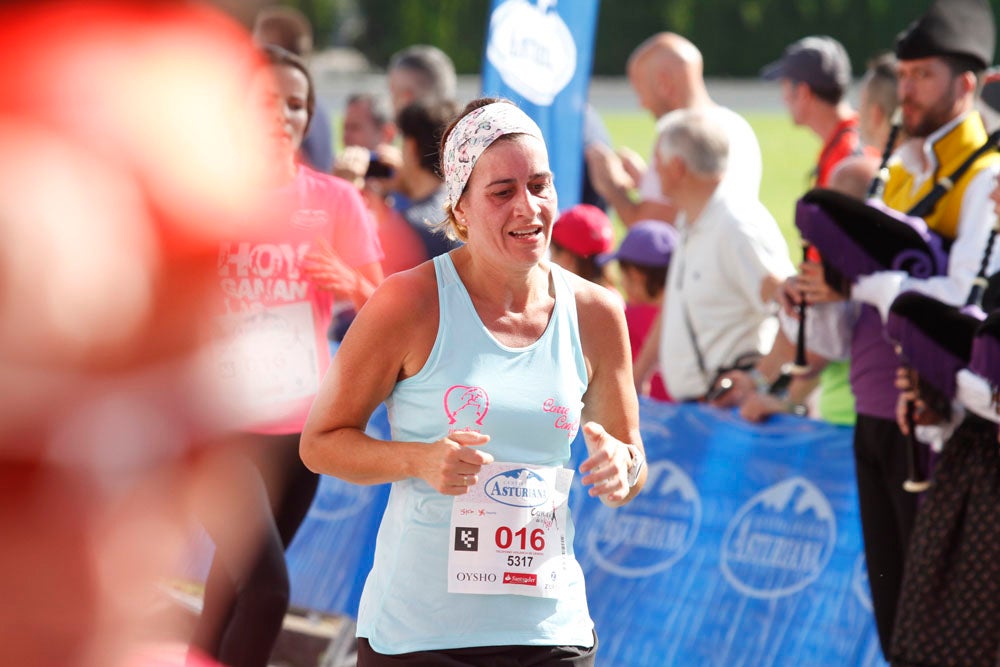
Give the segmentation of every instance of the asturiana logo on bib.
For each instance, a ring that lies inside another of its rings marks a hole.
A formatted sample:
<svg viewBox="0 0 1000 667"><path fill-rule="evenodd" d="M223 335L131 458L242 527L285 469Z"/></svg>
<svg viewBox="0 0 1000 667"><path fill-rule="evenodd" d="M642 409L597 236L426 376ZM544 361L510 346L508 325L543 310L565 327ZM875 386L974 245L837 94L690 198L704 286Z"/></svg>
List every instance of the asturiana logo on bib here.
<svg viewBox="0 0 1000 667"><path fill-rule="evenodd" d="M536 473L526 468L521 468L500 473L489 479L485 485L485 492L487 496L499 503L515 507L537 507L547 503L549 499L549 488L544 479Z"/></svg>
<svg viewBox="0 0 1000 667"><path fill-rule="evenodd" d="M483 388L476 386L453 385L444 393L444 407L448 420L449 425L454 426L456 430L464 428L472 430L473 425L481 426L489 410L489 397Z"/></svg>
<svg viewBox="0 0 1000 667"><path fill-rule="evenodd" d="M830 559L836 543L837 531L834 513L826 496L810 481L801 477L795 477L769 487L751 498L733 517L723 538L720 565L723 575L738 590L748 596L767 599L789 595L805 588L822 573Z"/></svg>

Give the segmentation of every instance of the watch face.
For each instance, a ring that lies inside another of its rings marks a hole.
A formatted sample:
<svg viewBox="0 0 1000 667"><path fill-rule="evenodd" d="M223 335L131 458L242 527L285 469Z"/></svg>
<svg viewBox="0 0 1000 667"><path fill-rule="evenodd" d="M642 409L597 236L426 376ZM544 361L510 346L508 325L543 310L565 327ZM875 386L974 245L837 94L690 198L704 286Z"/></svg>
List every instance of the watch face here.
<svg viewBox="0 0 1000 667"><path fill-rule="evenodd" d="M641 473L645 461L643 456L636 450L632 450L634 459L628 469L628 475L627 475L629 487L635 486Z"/></svg>

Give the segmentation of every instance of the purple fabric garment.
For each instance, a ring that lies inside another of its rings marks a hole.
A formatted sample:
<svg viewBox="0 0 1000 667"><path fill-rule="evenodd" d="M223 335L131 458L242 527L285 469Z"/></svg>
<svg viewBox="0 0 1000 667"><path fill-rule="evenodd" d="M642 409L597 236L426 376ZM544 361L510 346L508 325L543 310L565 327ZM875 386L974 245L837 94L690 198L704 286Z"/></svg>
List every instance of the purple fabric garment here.
<svg viewBox="0 0 1000 667"><path fill-rule="evenodd" d="M887 338L899 347L901 356L900 361L918 372L921 379L949 399L954 399L956 390L956 374L969 363L972 342L976 331L985 316L970 309L956 307L942 302L930 296L912 291L907 291L898 296L892 304L885 327Z"/></svg>
<svg viewBox="0 0 1000 667"><path fill-rule="evenodd" d="M940 346L934 339L927 335L915 325L890 313L886 328L888 336L900 344L904 358L899 361L907 364L919 373L921 383L925 381L949 399L954 399L956 388L956 373L967 365L968 360L956 355Z"/></svg>
<svg viewBox="0 0 1000 667"><path fill-rule="evenodd" d="M830 190L814 189L797 202L795 223L803 238L816 247L827 264L851 282L861 276L884 270L901 270L918 279L947 273L947 257L939 237L931 231L923 220L894 211L878 200L862 202Z"/></svg>
<svg viewBox="0 0 1000 667"><path fill-rule="evenodd" d="M896 370L899 365L893 346L886 339L881 319L877 309L872 306L864 304L854 328L851 345L851 356L850 379L852 390L855 396L856 413L895 421L895 410L898 393L894 385Z"/></svg>
<svg viewBox="0 0 1000 667"><path fill-rule="evenodd" d="M1000 340L996 329L1000 328L1000 316L995 313L986 322L973 341L971 359L968 367L972 372L986 380L995 387L1000 386Z"/></svg>

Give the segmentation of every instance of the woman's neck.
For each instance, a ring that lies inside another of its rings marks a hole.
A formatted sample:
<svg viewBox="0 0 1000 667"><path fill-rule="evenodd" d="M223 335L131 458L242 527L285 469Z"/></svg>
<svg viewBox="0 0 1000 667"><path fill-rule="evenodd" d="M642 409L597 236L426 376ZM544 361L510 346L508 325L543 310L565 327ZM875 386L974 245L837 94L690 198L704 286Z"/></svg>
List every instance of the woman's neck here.
<svg viewBox="0 0 1000 667"><path fill-rule="evenodd" d="M282 154L269 161L266 177L271 185L276 187L284 185L292 181L296 176L298 167L294 154L286 155Z"/></svg>
<svg viewBox="0 0 1000 667"><path fill-rule="evenodd" d="M452 259L469 293L475 297L487 300L494 307L509 311L520 311L535 298L548 293L548 268L536 263L522 271L500 267L483 258L476 256L467 246L452 252Z"/></svg>

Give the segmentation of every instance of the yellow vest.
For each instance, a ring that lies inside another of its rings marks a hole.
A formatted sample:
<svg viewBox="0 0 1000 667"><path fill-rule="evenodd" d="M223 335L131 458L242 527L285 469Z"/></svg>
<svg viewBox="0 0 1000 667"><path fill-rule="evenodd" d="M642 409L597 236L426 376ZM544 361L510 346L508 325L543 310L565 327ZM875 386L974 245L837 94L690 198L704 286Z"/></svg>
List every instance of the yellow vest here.
<svg viewBox="0 0 1000 667"><path fill-rule="evenodd" d="M978 112L974 111L968 114L963 121L935 142L932 147L937 163L933 177L928 179L917 189L913 189L914 175L910 173L898 162L890 167L884 193L884 202L896 211L907 212L928 193L939 179L951 176L966 159L986 142L988 136ZM949 242L956 238L964 192L970 182L977 173L1000 160L1000 155L994 150L979 157L946 194L939 200L932 213L924 218L929 227Z"/></svg>

